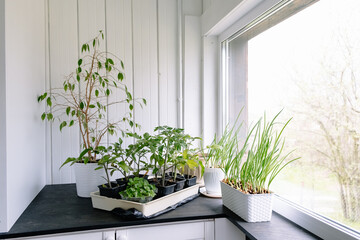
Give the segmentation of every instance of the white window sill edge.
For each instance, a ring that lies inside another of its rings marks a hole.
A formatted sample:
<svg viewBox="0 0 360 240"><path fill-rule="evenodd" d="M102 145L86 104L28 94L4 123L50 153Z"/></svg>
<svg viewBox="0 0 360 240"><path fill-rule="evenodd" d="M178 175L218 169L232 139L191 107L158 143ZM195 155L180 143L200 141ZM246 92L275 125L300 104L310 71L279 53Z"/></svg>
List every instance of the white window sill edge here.
<svg viewBox="0 0 360 240"><path fill-rule="evenodd" d="M349 240L360 239L360 234L354 230L339 223L335 221L322 216L304 208L281 197L277 195L274 196L273 209L274 211L312 233L324 239L334 239Z"/></svg>

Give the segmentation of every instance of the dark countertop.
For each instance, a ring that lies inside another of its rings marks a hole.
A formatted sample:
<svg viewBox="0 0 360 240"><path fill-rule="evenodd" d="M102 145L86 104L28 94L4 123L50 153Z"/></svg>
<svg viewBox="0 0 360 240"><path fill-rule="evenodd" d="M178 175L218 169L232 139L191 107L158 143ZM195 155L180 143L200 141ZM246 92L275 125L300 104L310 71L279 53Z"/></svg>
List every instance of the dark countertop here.
<svg viewBox="0 0 360 240"><path fill-rule="evenodd" d="M46 185L20 217L9 232L0 233L0 239L41 235L90 230L139 225L158 223L181 221L206 219L226 217L247 235L248 239L318 239L311 234L277 214L273 213L272 222L260 223L249 223L245 222L223 206L221 199L215 199L203 197L199 197L188 203L179 207L174 210L154 218L145 220L124 220L110 212L100 210L92 208L91 198L77 198L75 184L62 184L58 185Z"/></svg>

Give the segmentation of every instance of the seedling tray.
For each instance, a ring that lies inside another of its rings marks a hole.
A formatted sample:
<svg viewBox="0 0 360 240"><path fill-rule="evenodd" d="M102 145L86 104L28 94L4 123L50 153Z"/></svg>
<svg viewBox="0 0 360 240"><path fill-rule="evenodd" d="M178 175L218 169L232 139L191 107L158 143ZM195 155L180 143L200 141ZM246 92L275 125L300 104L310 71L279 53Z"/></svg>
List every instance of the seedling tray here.
<svg viewBox="0 0 360 240"><path fill-rule="evenodd" d="M93 208L102 209L102 210L111 211L116 208L121 208L124 210L132 209L133 208L143 213L144 216L150 216L167 208L170 206L174 205L183 200L194 195L198 194L199 184L192 186L171 194L151 201L147 203L141 203L112 198L104 197L105 196L100 196L99 192L93 192L90 194L92 201Z"/></svg>

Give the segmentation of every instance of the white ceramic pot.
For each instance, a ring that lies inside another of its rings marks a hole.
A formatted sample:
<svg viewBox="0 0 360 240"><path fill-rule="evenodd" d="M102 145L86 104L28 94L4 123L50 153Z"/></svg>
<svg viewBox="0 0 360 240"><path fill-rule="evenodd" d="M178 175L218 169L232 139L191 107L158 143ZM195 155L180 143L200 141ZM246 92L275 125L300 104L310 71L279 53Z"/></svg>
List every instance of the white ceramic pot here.
<svg viewBox="0 0 360 240"><path fill-rule="evenodd" d="M105 177L105 173L103 169L96 170L94 169L98 167L98 163L89 163L85 164L81 163L75 163L74 166L75 170L75 174L76 184L77 194L79 197L83 197L90 198L90 193L98 190L97 186L103 184L106 180L102 177Z"/></svg>
<svg viewBox="0 0 360 240"><path fill-rule="evenodd" d="M272 208L273 194L245 194L238 190L232 187L225 183L221 182L221 188L223 205L229 209L237 215L243 219L248 222L262 222L271 220L272 212Z"/></svg>
<svg viewBox="0 0 360 240"><path fill-rule="evenodd" d="M223 171L219 168L205 168L205 171L203 177L205 185L206 190L208 194L215 195L221 195L221 192L220 181L224 179L225 175Z"/></svg>

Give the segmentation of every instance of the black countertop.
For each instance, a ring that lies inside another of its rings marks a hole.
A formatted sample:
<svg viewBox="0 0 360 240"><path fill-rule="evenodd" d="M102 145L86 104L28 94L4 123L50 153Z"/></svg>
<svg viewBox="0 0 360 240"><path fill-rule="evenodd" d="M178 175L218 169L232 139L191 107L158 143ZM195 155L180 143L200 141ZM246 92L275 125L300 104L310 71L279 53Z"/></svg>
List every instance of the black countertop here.
<svg viewBox="0 0 360 240"><path fill-rule="evenodd" d="M273 213L271 222L261 223L247 223L227 209L222 204L222 200L203 197L199 197L188 203L179 207L174 210L154 218L145 220L124 220L110 212L100 210L92 208L91 198L77 198L75 184L62 184L58 185L46 185L20 217L9 232L0 233L0 239L41 235L90 230L139 225L170 222L216 218L226 217L247 235L248 239L319 239L296 225L277 214Z"/></svg>

